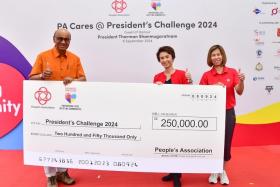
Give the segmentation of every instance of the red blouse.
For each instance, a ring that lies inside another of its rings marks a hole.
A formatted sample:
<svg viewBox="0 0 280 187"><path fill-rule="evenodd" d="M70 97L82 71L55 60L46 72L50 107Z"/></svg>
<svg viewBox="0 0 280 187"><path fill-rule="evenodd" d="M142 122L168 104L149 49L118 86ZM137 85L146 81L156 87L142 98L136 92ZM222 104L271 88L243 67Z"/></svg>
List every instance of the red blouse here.
<svg viewBox="0 0 280 187"><path fill-rule="evenodd" d="M200 81L200 85L213 85L218 83L219 82L223 83L226 87L226 109L230 109L234 107L236 104L235 94L234 87L239 83L239 79L238 74L236 70L232 68L224 67L223 70L224 71L220 74L217 73L216 69L212 68L212 69L204 73Z"/></svg>
<svg viewBox="0 0 280 187"><path fill-rule="evenodd" d="M175 71L171 76L171 83L174 84L190 84L187 79L185 75L185 71L181 70L175 70ZM159 73L154 76L154 80L153 81L154 83L158 82L162 82L164 84L166 80L166 74L165 76L164 72L160 72L162 73Z"/></svg>

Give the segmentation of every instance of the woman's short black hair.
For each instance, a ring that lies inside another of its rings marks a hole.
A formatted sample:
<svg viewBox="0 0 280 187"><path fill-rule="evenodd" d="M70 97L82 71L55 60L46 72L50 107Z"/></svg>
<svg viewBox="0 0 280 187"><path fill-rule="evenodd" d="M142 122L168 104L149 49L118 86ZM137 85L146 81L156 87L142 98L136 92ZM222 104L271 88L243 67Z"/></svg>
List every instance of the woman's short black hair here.
<svg viewBox="0 0 280 187"><path fill-rule="evenodd" d="M159 60L160 62L160 57L159 57L161 52L165 52L171 55L173 60L175 59L175 52L173 48L169 46L163 46L159 48L156 54L158 62Z"/></svg>

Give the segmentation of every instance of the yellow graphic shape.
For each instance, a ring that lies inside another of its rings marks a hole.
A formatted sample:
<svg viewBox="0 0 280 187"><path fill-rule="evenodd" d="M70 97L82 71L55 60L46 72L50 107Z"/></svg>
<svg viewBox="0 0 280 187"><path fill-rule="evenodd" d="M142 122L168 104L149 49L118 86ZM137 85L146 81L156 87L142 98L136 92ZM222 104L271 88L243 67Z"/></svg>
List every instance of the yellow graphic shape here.
<svg viewBox="0 0 280 187"><path fill-rule="evenodd" d="M253 112L237 116L237 123L242 124L254 125L257 124L268 124L273 123L280 122L280 101L279 103L275 103L273 104L260 109Z"/></svg>

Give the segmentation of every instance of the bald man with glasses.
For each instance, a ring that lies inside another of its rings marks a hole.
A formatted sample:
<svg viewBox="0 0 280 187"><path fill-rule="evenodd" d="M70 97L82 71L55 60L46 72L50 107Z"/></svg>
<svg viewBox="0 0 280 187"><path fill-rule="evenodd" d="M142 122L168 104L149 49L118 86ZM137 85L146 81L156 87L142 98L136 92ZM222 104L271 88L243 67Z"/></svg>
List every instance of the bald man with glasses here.
<svg viewBox="0 0 280 187"><path fill-rule="evenodd" d="M62 81L65 85L69 84L73 81L86 81L86 77L82 66L79 57L71 52L67 50L70 44L71 39L71 35L69 31L65 29L59 29L55 31L53 36L54 48L50 49L39 54L29 76L29 80L49 80ZM44 167L45 173L47 177L47 187L58 187L58 182L61 182L67 185L71 185L75 183L75 180L69 176L66 168Z"/></svg>

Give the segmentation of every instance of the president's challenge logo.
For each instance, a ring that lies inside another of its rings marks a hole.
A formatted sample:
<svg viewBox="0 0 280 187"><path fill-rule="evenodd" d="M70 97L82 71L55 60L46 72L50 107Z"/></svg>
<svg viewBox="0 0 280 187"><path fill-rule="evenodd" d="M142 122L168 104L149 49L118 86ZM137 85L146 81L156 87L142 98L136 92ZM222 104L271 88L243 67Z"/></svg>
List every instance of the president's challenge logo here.
<svg viewBox="0 0 280 187"><path fill-rule="evenodd" d="M152 1L151 3L151 7L156 11L158 11L159 10L161 6L161 2Z"/></svg>
<svg viewBox="0 0 280 187"><path fill-rule="evenodd" d="M166 16L166 14L162 11L161 10L162 4L161 0L152 0L150 4L149 12L145 15L148 16Z"/></svg>
<svg viewBox="0 0 280 187"><path fill-rule="evenodd" d="M82 110L78 104L77 99L78 98L77 89L76 87L70 87L66 86L65 89L65 99L66 103L61 105L59 109L62 110Z"/></svg>
<svg viewBox="0 0 280 187"><path fill-rule="evenodd" d="M65 98L68 103L72 103L75 102L77 96L76 93L76 88L65 88Z"/></svg>

